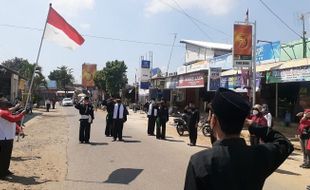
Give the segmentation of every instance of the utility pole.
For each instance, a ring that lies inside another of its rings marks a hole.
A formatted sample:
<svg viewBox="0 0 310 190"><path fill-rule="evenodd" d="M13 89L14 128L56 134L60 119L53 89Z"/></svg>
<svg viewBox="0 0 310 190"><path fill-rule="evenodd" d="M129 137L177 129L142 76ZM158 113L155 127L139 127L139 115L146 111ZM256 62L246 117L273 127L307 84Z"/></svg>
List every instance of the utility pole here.
<svg viewBox="0 0 310 190"><path fill-rule="evenodd" d="M307 40L306 36L305 21L305 16L309 14L310 14L310 12L305 13L301 14L300 20L301 18L303 27L302 33L302 37L303 49L303 58L306 58L307 56Z"/></svg>
<svg viewBox="0 0 310 190"><path fill-rule="evenodd" d="M170 53L169 59L166 72L166 78L168 76L169 68L172 56L173 50L177 35L177 33L174 33L174 38Z"/></svg>

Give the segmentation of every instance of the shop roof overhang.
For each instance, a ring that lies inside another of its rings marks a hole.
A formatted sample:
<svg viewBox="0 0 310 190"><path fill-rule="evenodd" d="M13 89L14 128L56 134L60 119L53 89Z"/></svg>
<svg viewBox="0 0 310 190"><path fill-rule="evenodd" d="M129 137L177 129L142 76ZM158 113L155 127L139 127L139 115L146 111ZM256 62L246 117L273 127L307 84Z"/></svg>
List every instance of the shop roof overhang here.
<svg viewBox="0 0 310 190"><path fill-rule="evenodd" d="M256 72L261 72L275 70L280 70L292 68L306 66L310 66L310 58L302 58L304 59L299 59L282 62L278 62L266 64L258 65L256 67ZM228 70L221 73L221 76L227 76L236 75L237 73L241 73L241 70L239 69L230 69L232 70Z"/></svg>
<svg viewBox="0 0 310 190"><path fill-rule="evenodd" d="M220 50L225 50L229 51L232 50L232 45L230 44L216 43L203 41L187 40L181 40L180 43L190 44L193 45L205 48L208 48Z"/></svg>

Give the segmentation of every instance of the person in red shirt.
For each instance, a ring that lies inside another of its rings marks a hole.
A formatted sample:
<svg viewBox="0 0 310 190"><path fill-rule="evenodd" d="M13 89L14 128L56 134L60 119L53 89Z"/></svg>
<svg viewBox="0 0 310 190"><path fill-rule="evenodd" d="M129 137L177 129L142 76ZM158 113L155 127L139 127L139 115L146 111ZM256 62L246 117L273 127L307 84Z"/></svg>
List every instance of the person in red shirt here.
<svg viewBox="0 0 310 190"><path fill-rule="evenodd" d="M252 111L252 115L249 116L249 119L253 121L253 123L257 124L258 125L263 127L267 127L268 126L267 121L263 114L262 110L262 106L258 104L257 104L253 106ZM250 143L251 145L255 145L259 144L259 138L254 135L255 134L250 134Z"/></svg>
<svg viewBox="0 0 310 190"><path fill-rule="evenodd" d="M22 111L21 113L17 115L13 115L9 109L10 105L10 103L6 100L1 99L0 102L0 179L6 179L6 177L13 174L13 173L9 171L10 161L13 147L13 143L15 135L16 126L16 122L20 121L23 117L25 115L26 111Z"/></svg>

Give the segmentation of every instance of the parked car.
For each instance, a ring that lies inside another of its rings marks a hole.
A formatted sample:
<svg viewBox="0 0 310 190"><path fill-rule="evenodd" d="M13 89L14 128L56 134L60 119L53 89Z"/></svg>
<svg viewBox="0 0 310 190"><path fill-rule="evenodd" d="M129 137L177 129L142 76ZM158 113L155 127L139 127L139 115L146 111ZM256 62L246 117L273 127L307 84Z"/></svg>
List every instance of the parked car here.
<svg viewBox="0 0 310 190"><path fill-rule="evenodd" d="M63 105L61 106L73 106L73 100L70 98L65 98L63 99L61 104Z"/></svg>

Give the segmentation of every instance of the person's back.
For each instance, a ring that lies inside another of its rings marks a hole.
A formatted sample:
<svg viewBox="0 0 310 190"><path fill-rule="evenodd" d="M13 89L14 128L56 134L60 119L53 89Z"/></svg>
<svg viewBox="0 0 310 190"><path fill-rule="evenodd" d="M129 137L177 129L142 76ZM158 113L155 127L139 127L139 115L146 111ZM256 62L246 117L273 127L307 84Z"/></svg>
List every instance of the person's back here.
<svg viewBox="0 0 310 190"><path fill-rule="evenodd" d="M266 178L270 175L281 165L294 149L288 139L278 132L266 127L261 126L251 120L245 120L250 110L248 103L243 100L239 94L229 90L220 88L216 94L211 105L212 113L210 125L214 133L218 140L214 143L212 148L197 153L192 156L188 165L184 189L187 190L242 190L258 190L262 189ZM245 140L239 137L245 122L249 127L249 132L261 139L266 143L253 146L246 145Z"/></svg>

